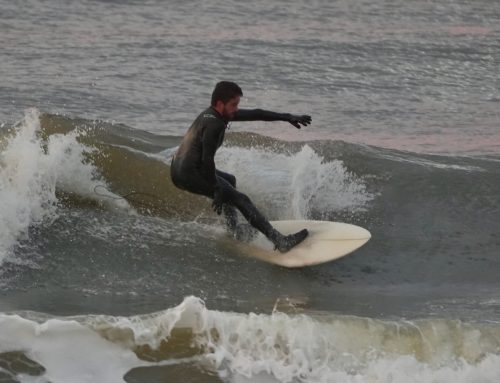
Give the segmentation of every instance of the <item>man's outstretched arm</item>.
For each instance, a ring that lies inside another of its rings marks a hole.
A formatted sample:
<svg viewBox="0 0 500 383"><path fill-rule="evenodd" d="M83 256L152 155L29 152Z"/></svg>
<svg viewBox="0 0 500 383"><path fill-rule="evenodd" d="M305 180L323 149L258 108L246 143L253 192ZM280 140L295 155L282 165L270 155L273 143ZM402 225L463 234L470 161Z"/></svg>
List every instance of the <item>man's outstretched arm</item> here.
<svg viewBox="0 0 500 383"><path fill-rule="evenodd" d="M308 126L311 122L311 116L307 115L296 115L285 113L280 113L259 109L239 109L235 114L232 121L286 121L290 123L300 130L301 126Z"/></svg>

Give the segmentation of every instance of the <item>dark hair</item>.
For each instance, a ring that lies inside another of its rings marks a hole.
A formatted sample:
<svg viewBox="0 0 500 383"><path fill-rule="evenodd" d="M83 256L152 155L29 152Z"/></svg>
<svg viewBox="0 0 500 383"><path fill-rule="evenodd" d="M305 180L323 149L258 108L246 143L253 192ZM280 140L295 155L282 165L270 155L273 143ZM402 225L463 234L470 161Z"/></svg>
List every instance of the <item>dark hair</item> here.
<svg viewBox="0 0 500 383"><path fill-rule="evenodd" d="M217 83L213 91L211 101L211 106L215 106L218 100L222 101L224 104L233 98L237 96L243 96L242 90L236 83L228 81L222 81Z"/></svg>

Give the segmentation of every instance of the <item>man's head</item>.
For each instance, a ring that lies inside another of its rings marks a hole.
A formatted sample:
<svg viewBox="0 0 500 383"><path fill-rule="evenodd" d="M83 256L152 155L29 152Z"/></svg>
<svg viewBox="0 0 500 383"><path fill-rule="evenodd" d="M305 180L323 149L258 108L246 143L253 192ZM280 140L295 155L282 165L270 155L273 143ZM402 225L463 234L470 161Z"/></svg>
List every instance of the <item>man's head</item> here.
<svg viewBox="0 0 500 383"><path fill-rule="evenodd" d="M240 87L236 83L227 81L222 81L217 83L212 94L211 104L224 118L229 120L234 117L234 115L238 109L238 105L241 97L243 93Z"/></svg>

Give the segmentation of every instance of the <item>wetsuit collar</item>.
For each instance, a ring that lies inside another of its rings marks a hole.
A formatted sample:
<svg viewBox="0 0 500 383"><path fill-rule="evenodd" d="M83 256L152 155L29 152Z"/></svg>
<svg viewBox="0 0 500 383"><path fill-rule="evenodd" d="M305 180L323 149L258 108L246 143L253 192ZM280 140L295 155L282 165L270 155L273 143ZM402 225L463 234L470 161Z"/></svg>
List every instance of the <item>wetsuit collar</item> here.
<svg viewBox="0 0 500 383"><path fill-rule="evenodd" d="M213 106L210 106L209 109L211 109L215 115L224 121L227 126L229 122L229 120L226 120Z"/></svg>

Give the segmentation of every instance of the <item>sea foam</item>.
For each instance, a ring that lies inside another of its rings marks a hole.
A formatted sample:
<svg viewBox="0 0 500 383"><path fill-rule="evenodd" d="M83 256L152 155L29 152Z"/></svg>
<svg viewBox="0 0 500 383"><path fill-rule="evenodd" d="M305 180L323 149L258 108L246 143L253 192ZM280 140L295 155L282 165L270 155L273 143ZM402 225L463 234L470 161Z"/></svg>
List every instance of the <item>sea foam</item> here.
<svg viewBox="0 0 500 383"><path fill-rule="evenodd" d="M187 297L181 304L161 312L131 317L119 317L102 315L61 318L37 318L33 312L28 317L0 314L0 352L23 350L27 356L46 369L37 381L55 383L103 381L110 382L123 382L126 372L138 366L156 366L186 363L199 363L200 367L218 375L225 381L237 383L246 382L302 382L306 383L333 382L371 383L375 382L462 383L475 382L496 383L500 377L500 329L498 324L465 323L457 320L427 319L412 322L401 320L393 321L329 314L306 314L292 315L280 312L265 314L221 312L207 309L203 301L195 297ZM174 331L182 329L188 337L185 341L173 343L178 348L173 355L168 347L161 347L168 343ZM154 360L141 358L141 347L157 350ZM177 359L175 355L186 354L186 348L192 348L191 357ZM33 377L26 379L16 377L23 382L33 381Z"/></svg>
<svg viewBox="0 0 500 383"><path fill-rule="evenodd" d="M23 119L8 133L2 137L0 156L0 232L0 264L7 259L20 262L11 257L13 249L18 242L27 236L30 226L49 223L57 217L58 202L56 190L77 194L82 197L99 201L107 205L122 208L128 208L127 201L100 197L95 192L95 187L107 184L84 155L91 150L77 141L79 132L75 131L68 134L54 134L45 139L41 131L39 113L35 108L27 111Z"/></svg>
<svg viewBox="0 0 500 383"><path fill-rule="evenodd" d="M362 211L375 196L367 190L363 179L349 172L340 160L327 161L306 144L297 153L289 154L254 148L229 147L221 149L216 158L216 163L220 169L234 174L237 178L239 190L249 195L257 205L264 207L272 219L311 219L313 214L319 212L329 212L347 209L351 211Z"/></svg>

